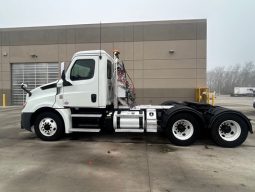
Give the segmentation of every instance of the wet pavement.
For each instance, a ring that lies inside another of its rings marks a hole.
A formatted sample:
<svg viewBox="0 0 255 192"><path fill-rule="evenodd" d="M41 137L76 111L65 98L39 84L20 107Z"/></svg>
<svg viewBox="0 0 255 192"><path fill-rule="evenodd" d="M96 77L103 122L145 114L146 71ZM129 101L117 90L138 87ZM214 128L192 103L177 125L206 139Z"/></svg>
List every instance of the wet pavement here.
<svg viewBox="0 0 255 192"><path fill-rule="evenodd" d="M0 192L7 192L46 192L57 191L66 192L94 191L101 192L136 192L151 191L155 192L192 191L200 192L223 191L255 191L255 136L250 134L242 146L230 149L222 148L215 145L208 139L200 139L194 145L187 147L178 147L169 143L167 139L157 134L125 133L106 134L94 133L72 134L56 142L45 142L40 140L32 133L20 129L20 107L9 109L0 109ZM217 104L235 108L246 113L251 119L255 119L255 111L250 104L253 98L240 98L218 97Z"/></svg>

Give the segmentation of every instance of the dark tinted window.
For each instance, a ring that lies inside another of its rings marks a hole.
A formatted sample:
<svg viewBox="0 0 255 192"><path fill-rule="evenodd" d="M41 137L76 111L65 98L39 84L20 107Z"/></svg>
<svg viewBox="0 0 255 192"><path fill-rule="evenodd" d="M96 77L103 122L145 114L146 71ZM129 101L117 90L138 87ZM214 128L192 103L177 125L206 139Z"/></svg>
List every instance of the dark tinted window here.
<svg viewBox="0 0 255 192"><path fill-rule="evenodd" d="M112 78L112 65L111 61L107 60L107 78L110 79Z"/></svg>
<svg viewBox="0 0 255 192"><path fill-rule="evenodd" d="M80 60L77 60L73 66L71 70L71 72L70 79L74 81L77 80L84 80L93 78L94 74L95 66L95 61L92 59L84 59Z"/></svg>

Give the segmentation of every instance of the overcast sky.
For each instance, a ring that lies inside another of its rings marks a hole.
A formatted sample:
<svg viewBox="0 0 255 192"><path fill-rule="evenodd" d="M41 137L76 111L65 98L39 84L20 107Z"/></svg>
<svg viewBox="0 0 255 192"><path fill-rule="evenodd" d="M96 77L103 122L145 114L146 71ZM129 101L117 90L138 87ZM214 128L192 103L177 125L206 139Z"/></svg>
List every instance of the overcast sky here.
<svg viewBox="0 0 255 192"><path fill-rule="evenodd" d="M161 20L196 19L207 19L207 59L208 69L212 69L216 66L226 66L238 63L242 64L249 61L255 62L255 0L124 0L99 0L97 1L89 0L0 0L0 28L14 27L37 26L96 23L101 22L105 23L112 22L140 21Z"/></svg>

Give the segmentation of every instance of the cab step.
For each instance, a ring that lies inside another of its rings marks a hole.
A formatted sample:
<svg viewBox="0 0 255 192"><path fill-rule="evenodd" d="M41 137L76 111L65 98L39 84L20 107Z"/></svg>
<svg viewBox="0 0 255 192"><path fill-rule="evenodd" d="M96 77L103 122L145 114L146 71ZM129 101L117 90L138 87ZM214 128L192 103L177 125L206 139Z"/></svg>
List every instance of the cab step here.
<svg viewBox="0 0 255 192"><path fill-rule="evenodd" d="M72 128L71 127L70 132L100 132L101 129L89 128Z"/></svg>

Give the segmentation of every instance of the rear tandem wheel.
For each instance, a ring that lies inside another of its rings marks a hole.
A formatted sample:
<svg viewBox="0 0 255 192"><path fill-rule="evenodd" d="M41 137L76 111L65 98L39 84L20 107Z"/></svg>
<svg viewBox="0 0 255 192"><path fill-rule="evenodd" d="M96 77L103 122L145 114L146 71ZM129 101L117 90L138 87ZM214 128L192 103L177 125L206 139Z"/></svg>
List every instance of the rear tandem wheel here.
<svg viewBox="0 0 255 192"><path fill-rule="evenodd" d="M246 139L248 135L248 127L245 121L239 116L235 114L226 114L221 117L215 120L215 124L214 122L211 129L211 135L214 142L218 145L224 147L236 147L242 144Z"/></svg>
<svg viewBox="0 0 255 192"><path fill-rule="evenodd" d="M193 144L196 140L199 134L199 126L196 119L195 120L194 116L188 113L179 113L169 118L169 120L166 127L166 134L169 139L173 144L181 146L187 146Z"/></svg>

